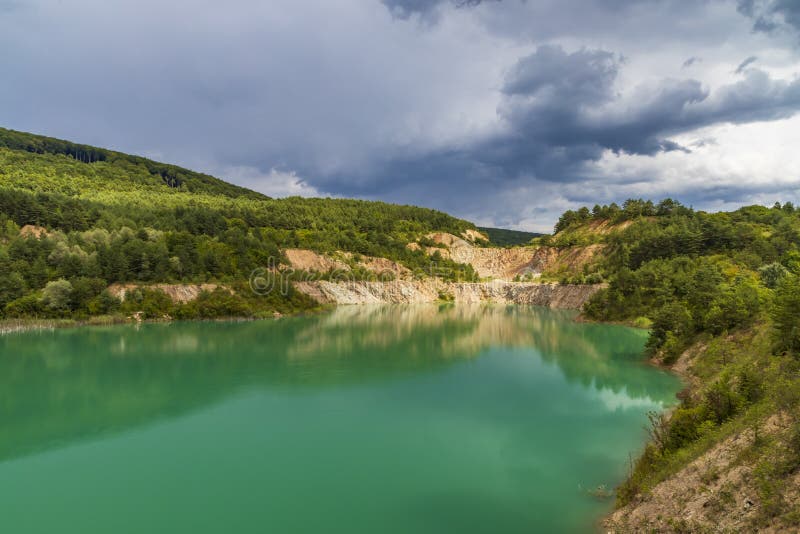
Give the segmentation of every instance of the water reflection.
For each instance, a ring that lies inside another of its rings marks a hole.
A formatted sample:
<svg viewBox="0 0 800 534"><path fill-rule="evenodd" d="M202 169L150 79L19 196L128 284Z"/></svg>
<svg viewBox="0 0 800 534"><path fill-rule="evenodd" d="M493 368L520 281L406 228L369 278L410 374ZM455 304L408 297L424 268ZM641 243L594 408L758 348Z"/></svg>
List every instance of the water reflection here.
<svg viewBox="0 0 800 534"><path fill-rule="evenodd" d="M654 371L639 359L644 340L642 333L621 327L575 323L570 312L510 306L424 306L343 306L328 315L248 323L190 323L81 329L0 337L0 461L100 435L114 433L209 406L244 389L307 391L431 374L485 356L498 348L526 351L560 372L570 384L583 390L608 410L658 406L672 399L676 386L672 380L653 380Z"/></svg>

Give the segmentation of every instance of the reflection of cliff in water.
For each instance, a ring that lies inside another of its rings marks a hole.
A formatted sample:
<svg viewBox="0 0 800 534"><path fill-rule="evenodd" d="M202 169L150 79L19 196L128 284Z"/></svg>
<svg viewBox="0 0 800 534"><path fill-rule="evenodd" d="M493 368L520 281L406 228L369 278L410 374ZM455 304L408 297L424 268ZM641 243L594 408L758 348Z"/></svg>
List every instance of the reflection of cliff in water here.
<svg viewBox="0 0 800 534"><path fill-rule="evenodd" d="M569 312L494 305L458 306L343 306L328 315L249 323L192 323L80 329L0 337L0 460L184 414L247 389L309 389L400 378L431 372L477 356L494 347L529 349L540 354L544 361L559 367L569 382L594 390L622 406L634 399L657 403L669 399L671 387L649 379L655 371L641 364L636 356L642 349L643 337L630 329L573 323Z"/></svg>
<svg viewBox="0 0 800 534"><path fill-rule="evenodd" d="M660 391L654 391L646 376L655 371L640 360L646 335L644 331L609 325L580 323L573 321L576 312L509 305L480 304L476 305L447 305L341 306L321 320L309 325L298 337L287 354L294 359L312 358L322 354L368 353L379 359L387 350L400 346L410 358L435 358L451 359L476 357L491 347L532 348L547 362L558 366L568 380L618 393L624 390L631 396L650 397L661 402L670 399L672 388L667 385Z"/></svg>

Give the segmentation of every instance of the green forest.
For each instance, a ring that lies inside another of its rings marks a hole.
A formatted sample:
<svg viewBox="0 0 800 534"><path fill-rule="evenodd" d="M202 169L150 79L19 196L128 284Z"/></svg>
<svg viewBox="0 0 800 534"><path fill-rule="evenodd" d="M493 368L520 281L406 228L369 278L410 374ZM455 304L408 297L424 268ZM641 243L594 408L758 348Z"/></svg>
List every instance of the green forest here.
<svg viewBox="0 0 800 534"><path fill-rule="evenodd" d="M727 213L707 213L690 209L670 199L657 203L631 199L622 206L599 206L564 213L550 242L557 246L598 243L605 246L601 261L593 267L609 284L585 306L584 315L595 320L621 322L651 328L646 348L655 360L670 367L682 358L691 362L693 383L681 396L681 403L670 417L652 414L651 441L618 492L618 504L629 503L725 438L748 428L758 437L748 452L756 473L760 506L754 529L777 519L787 526L800 524L800 514L785 503L784 496L792 487L791 477L800 469L800 249L800 211L790 203L776 203L773 207L749 206ZM768 436L759 433L767 418L779 414L792 419L787 433ZM605 233L587 231L602 220L612 224L612 231Z"/></svg>
<svg viewBox="0 0 800 534"><path fill-rule="evenodd" d="M542 236L542 234L522 231L487 227L478 227L478 230L484 233L489 239L491 244L508 247L508 246L527 245L535 238Z"/></svg>
<svg viewBox="0 0 800 534"><path fill-rule="evenodd" d="M430 263L424 252L409 250L406 245L432 231L460 233L475 226L436 210L360 200L291 198L273 199L207 175L129 155L35 135L0 129L0 314L6 318L82 318L144 311L144 318L202 318L269 315L313 308L316 304L294 291L257 296L246 287L252 270L269 266L272 257L281 261L281 249L296 247L323 252L344 251L396 260L423 277ZM113 283L222 283L235 292L221 290L185 305L174 305L162 292L140 289L122 304L106 290ZM441 259L445 272L464 272L463 267ZM26 225L47 230L41 237L22 230Z"/></svg>

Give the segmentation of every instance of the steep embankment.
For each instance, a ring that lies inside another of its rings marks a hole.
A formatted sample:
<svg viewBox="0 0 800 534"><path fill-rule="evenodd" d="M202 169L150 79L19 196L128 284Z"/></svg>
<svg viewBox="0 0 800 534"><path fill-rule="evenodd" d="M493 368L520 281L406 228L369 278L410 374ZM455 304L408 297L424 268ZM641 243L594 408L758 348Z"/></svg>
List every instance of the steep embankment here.
<svg viewBox="0 0 800 534"><path fill-rule="evenodd" d="M430 257L438 254L442 257L459 263L471 265L480 277L507 280L527 276L536 277L545 272L572 271L577 272L585 265L596 260L605 245L599 244L584 246L557 248L548 246L531 246L504 248L476 246L474 239L468 240L446 233L439 232L430 234L426 237L434 246L422 246L417 243L408 244L412 248L423 248Z"/></svg>
<svg viewBox="0 0 800 534"><path fill-rule="evenodd" d="M594 260L601 247L597 245L559 249L551 247L490 248L475 245L484 237L476 232L466 233L461 237L442 232L427 234L425 242L434 244L429 246L412 243L408 247L415 249L423 248L432 257L438 256L472 267L480 277L492 280L488 282L447 282L435 277L414 278L410 270L383 258L357 257L342 252L331 255L318 254L308 250L288 249L284 253L291 267L301 271L321 273L336 273L335 281L314 280L295 283L296 289L323 304L404 303L422 303L443 300L466 303L473 303L482 301L538 305L562 308L579 309L602 285L567 285L510 281L519 276L539 277L542 272L564 269L577 269ZM353 265L372 273L372 280L348 280L347 273L352 272Z"/></svg>
<svg viewBox="0 0 800 534"><path fill-rule="evenodd" d="M569 285L538 283L519 283L498 281L482 283L466 283L446 282L433 278L422 280L399 280L387 282L358 281L344 282L314 281L296 283L295 288L323 304L415 303L429 303L444 299L459 303L495 302L546 306L565 309L580 309L586 301L603 286L597 285Z"/></svg>
<svg viewBox="0 0 800 534"><path fill-rule="evenodd" d="M227 287L216 284L161 284L145 285L128 283L130 284L113 284L107 288L110 295L124 303L129 292L144 288L151 290L159 290L165 294L175 303L179 303L184 304L195 300L204 292L213 292L219 289L223 289L232 294L233 292Z"/></svg>
<svg viewBox="0 0 800 534"><path fill-rule="evenodd" d="M605 523L608 530L621 533L634 532L790 532L785 523L777 520L761 520L765 508L775 504L767 502L760 496L763 479L756 465L747 461L749 457L753 457L760 446L759 440L783 440L791 426L791 419L776 413L767 420L724 439L672 476L656 486L640 500L616 511ZM800 503L800 472L795 472L787 481L791 489L782 496L785 505L797 507Z"/></svg>

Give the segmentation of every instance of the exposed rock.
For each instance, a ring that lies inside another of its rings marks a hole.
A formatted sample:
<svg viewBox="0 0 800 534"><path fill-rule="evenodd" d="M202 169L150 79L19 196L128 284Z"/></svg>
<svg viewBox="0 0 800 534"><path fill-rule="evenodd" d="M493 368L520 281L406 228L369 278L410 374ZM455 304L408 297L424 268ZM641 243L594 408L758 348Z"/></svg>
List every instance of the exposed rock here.
<svg viewBox="0 0 800 534"><path fill-rule="evenodd" d="M386 258L366 256L359 256L358 264L377 275L379 279L384 275L388 274L396 278L404 278L411 275L411 270L404 266L396 262ZM350 253L342 253L349 258L355 257Z"/></svg>
<svg viewBox="0 0 800 534"><path fill-rule="evenodd" d="M296 283L294 288L324 304L412 303L424 303L435 302L443 297L451 298L454 302L463 303L496 302L548 306L554 308L579 309L603 285L571 285L503 282L499 281L487 283L453 283L431 278L417 281L401 280L386 282L339 282L317 281Z"/></svg>
<svg viewBox="0 0 800 534"><path fill-rule="evenodd" d="M410 277L411 271L403 265L386 258L356 255L349 252L338 252L333 255L322 254L310 250L300 249L285 249L285 253L291 268L303 271L322 273L327 273L333 271L348 272L352 270L349 264L343 260L352 261L357 258L357 264L376 275L377 279L381 279L389 275L388 279Z"/></svg>
<svg viewBox="0 0 800 534"><path fill-rule="evenodd" d="M605 247L601 243L582 247L561 248L547 247L523 247L501 248L476 247L470 242L448 233L433 233L426 236L437 244L447 248L433 247L425 247L426 254L432 255L438 252L442 257L460 263L471 265L481 278L491 278L510 280L518 276L530 275L535 277L545 271L559 271L564 270L580 272L585 265L594 261L598 253ZM420 250L420 246L414 242L414 250Z"/></svg>
<svg viewBox="0 0 800 534"><path fill-rule="evenodd" d="M598 220L593 220L588 223L587 228L593 233L603 235L607 235L617 231L621 231L632 225L636 221L632 220L627 220L617 223L615 223L607 219L602 219ZM651 217L646 219L652 219Z"/></svg>
<svg viewBox="0 0 800 534"><path fill-rule="evenodd" d="M43 227L32 225L24 225L19 232L21 237L32 237L38 239L45 237L49 234L48 230Z"/></svg>
<svg viewBox="0 0 800 534"><path fill-rule="evenodd" d="M568 248L542 247L518 247L504 248L475 246L471 241L486 238L478 232L470 230L464 232L465 239L445 232L431 233L426 236L438 246L422 246L418 243L408 243L408 250L423 250L430 256L438 254L445 259L471 266L481 278L511 281L518 276L538 277L544 271L555 272L564 271L581 272L584 266L593 262L604 246L600 244ZM293 269L311 272L352 271L347 262L354 258L353 253L341 252L330 255L302 249L285 249L285 255ZM408 279L412 273L406 267L385 258L359 256L359 262L363 267L377 275L391 273L394 278Z"/></svg>
<svg viewBox="0 0 800 534"><path fill-rule="evenodd" d="M342 261L310 250L300 249L286 249L284 253L293 269L312 272L328 272L334 270L350 271L350 267Z"/></svg>
<svg viewBox="0 0 800 534"><path fill-rule="evenodd" d="M467 229L461 234L463 238L470 242L474 242L477 240L489 241L489 236L479 231L471 229Z"/></svg>
<svg viewBox="0 0 800 534"><path fill-rule="evenodd" d="M295 288L313 298L322 304L361 304L394 303L416 303L435 302L439 297L439 289L443 284L434 278L418 281L408 281L400 280L388 282L371 282L367 281L349 282L333 282L323 281L301 282L295 283Z"/></svg>
<svg viewBox="0 0 800 534"><path fill-rule="evenodd" d="M216 284L156 284L150 285L128 284L114 284L108 287L109 293L116 298L124 301L128 292L139 288L154 289L161 291L171 298L173 302L183 304L197 299L202 291L212 292L219 288L224 289L232 293L232 290L224 286Z"/></svg>

